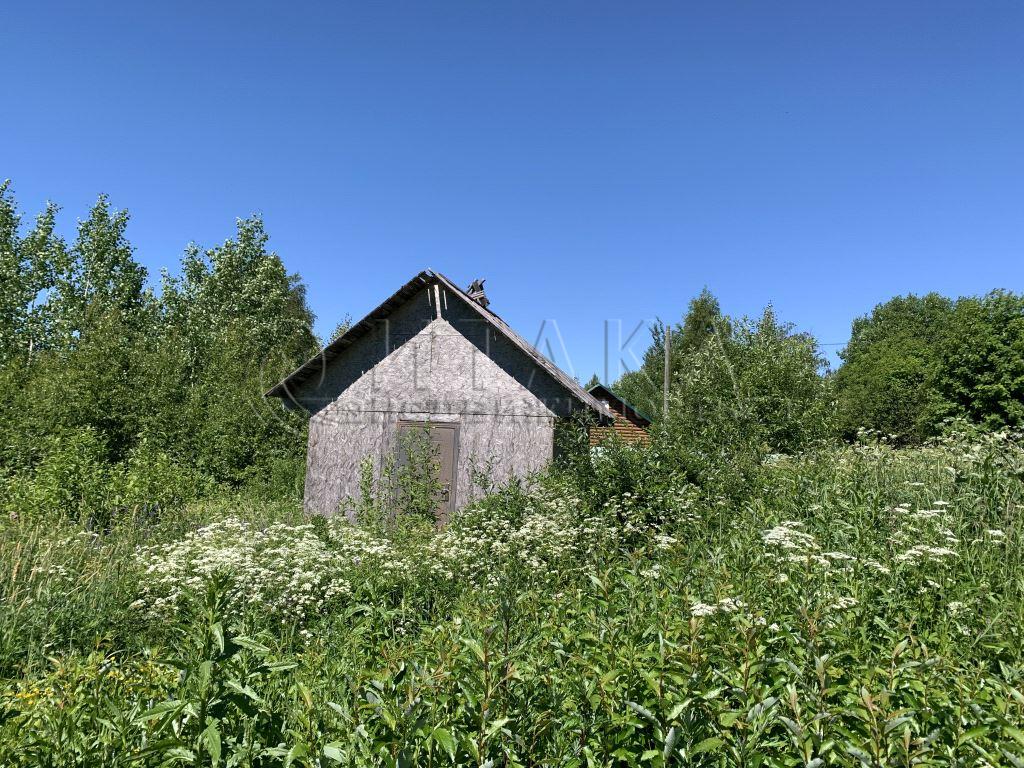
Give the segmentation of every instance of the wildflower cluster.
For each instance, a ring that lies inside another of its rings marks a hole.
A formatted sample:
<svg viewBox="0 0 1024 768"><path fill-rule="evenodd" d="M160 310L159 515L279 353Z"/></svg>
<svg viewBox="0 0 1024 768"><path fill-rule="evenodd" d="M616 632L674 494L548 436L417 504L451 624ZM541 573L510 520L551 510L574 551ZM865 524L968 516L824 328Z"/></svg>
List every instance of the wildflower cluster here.
<svg viewBox="0 0 1024 768"><path fill-rule="evenodd" d="M779 561L809 565L816 565L827 569L831 567L833 560L850 559L850 556L836 552L821 554L817 538L813 535L800 530L804 524L798 521L786 520L762 534L762 540L767 547L777 550L775 556Z"/></svg>
<svg viewBox="0 0 1024 768"><path fill-rule="evenodd" d="M719 600L715 603L694 602L691 606L690 611L692 616L699 618L708 617L718 613L734 613L746 608L746 603L734 597L726 597Z"/></svg>
<svg viewBox="0 0 1024 768"><path fill-rule="evenodd" d="M575 496L538 493L531 498L520 514L511 515L471 509L455 517L450 525L427 542L417 560L430 577L448 581L459 579L480 586L496 586L502 573L514 573L542 581L551 581L562 575L575 570L590 556L615 539L616 529L604 516L581 514L582 501Z"/></svg>
<svg viewBox="0 0 1024 768"><path fill-rule="evenodd" d="M201 528L176 542L144 548L137 555L144 572L141 594L134 606L159 617L173 612L185 601L203 592L204 585L213 577L224 577L229 585L229 598L232 609L244 613L254 611L282 621L302 621L333 603L350 596L361 583L402 570L391 557L387 546L370 535L345 523L333 523L326 540L317 534L314 526L309 524L293 526L278 523L262 529L237 518L229 518Z"/></svg>

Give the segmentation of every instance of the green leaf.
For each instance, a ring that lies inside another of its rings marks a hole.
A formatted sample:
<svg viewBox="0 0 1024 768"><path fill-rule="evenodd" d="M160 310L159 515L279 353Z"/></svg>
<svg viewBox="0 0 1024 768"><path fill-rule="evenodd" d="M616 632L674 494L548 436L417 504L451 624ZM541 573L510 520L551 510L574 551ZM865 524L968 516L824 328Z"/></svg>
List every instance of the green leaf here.
<svg viewBox="0 0 1024 768"><path fill-rule="evenodd" d="M223 653L225 649L225 642L223 626L220 622L216 622L210 628L218 647L219 651Z"/></svg>
<svg viewBox="0 0 1024 768"><path fill-rule="evenodd" d="M660 724L656 717L650 710L635 702L631 701L626 701L627 707L646 720L650 721L654 726L659 726Z"/></svg>
<svg viewBox="0 0 1024 768"><path fill-rule="evenodd" d="M883 731L886 735L890 733L901 726L913 720L913 717L909 715L905 715L892 719L885 724Z"/></svg>
<svg viewBox="0 0 1024 768"><path fill-rule="evenodd" d="M471 650L481 663L486 663L486 656L482 647L479 642L471 638L462 638L462 643L470 650Z"/></svg>
<svg viewBox="0 0 1024 768"><path fill-rule="evenodd" d="M719 721L722 726L726 728L732 727L739 718L742 713L738 711L727 711L729 712L724 712L719 715Z"/></svg>
<svg viewBox="0 0 1024 768"><path fill-rule="evenodd" d="M308 755L308 751L305 745L301 743L295 743L288 751L285 757L284 764L284 768L289 768L296 759L307 756Z"/></svg>
<svg viewBox="0 0 1024 768"><path fill-rule="evenodd" d="M206 729L201 734L200 741L210 756L214 766L218 765L221 757L221 737L217 722L216 720L210 722Z"/></svg>
<svg viewBox="0 0 1024 768"><path fill-rule="evenodd" d="M672 726L667 735L662 753L663 759L667 762L671 756L675 748L676 743L678 739L679 731L676 726Z"/></svg>
<svg viewBox="0 0 1024 768"><path fill-rule="evenodd" d="M512 718L501 718L490 723L486 731L487 736L490 737L494 735L506 725Z"/></svg>
<svg viewBox="0 0 1024 768"><path fill-rule="evenodd" d="M710 737L703 740L693 747L689 754L694 755L717 750L724 744L723 740L718 737Z"/></svg>
<svg viewBox="0 0 1024 768"><path fill-rule="evenodd" d="M1024 745L1024 731L1018 728L1011 726L1004 726L1004 731L1020 744Z"/></svg>
<svg viewBox="0 0 1024 768"><path fill-rule="evenodd" d="M262 700L256 692L249 686L245 686L234 680L229 680L225 685L225 687L242 695L245 696L258 703L262 703Z"/></svg>
<svg viewBox="0 0 1024 768"><path fill-rule="evenodd" d="M448 753L449 757L454 758L456 751L456 741L449 731L443 728L439 727L433 730L430 737Z"/></svg>
<svg viewBox="0 0 1024 768"><path fill-rule="evenodd" d="M323 756L333 761L340 763L344 761L344 753L342 749L342 745L338 742L332 742L325 745L323 749Z"/></svg>
<svg viewBox="0 0 1024 768"><path fill-rule="evenodd" d="M791 719L784 716L780 716L780 719L793 736L798 739L802 738L803 730L801 726Z"/></svg>
<svg viewBox="0 0 1024 768"><path fill-rule="evenodd" d="M204 661L198 665L198 679L201 687L205 689L209 684L212 677L212 671L213 665L211 661Z"/></svg>
<svg viewBox="0 0 1024 768"><path fill-rule="evenodd" d="M248 636L240 635L234 638L233 642L240 647L253 651L262 655L270 652L270 649L265 645Z"/></svg>
<svg viewBox="0 0 1024 768"><path fill-rule="evenodd" d="M141 724L153 719L161 717L167 714L177 715L185 705L185 702L178 700L172 700L159 703L147 711L140 715L134 720L134 724Z"/></svg>
<svg viewBox="0 0 1024 768"><path fill-rule="evenodd" d="M972 741L976 738L985 734L988 732L988 727L984 726L978 726L968 730L962 735L959 741L960 744L968 743Z"/></svg>

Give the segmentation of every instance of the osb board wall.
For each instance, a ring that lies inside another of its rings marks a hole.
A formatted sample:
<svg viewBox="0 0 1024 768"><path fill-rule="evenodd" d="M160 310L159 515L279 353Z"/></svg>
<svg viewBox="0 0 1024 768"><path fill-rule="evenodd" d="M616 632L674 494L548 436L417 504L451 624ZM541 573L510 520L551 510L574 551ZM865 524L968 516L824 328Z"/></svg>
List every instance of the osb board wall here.
<svg viewBox="0 0 1024 768"><path fill-rule="evenodd" d="M397 412L393 414L357 414L352 417L343 430L323 419L311 421L306 482L305 507L307 512L331 515L343 508L348 512L360 493L359 482L360 468L364 458L370 457L376 475L396 450L396 425L400 419L457 422L459 426L456 463L456 506L461 507L482 494L483 489L473 484L474 469L485 470L492 483L499 485L514 476L524 476L541 469L551 460L553 441L553 417L486 416L446 413Z"/></svg>
<svg viewBox="0 0 1024 768"><path fill-rule="evenodd" d="M480 492L473 485L473 468L490 465L490 477L497 483L541 469L552 457L554 417L563 409L564 392L518 349L504 341L457 299L436 294L430 286L393 314L386 326L360 340L329 367L322 378L297 394L314 413L310 423L305 502L307 511L332 515L346 498L358 497L360 466L368 456L377 471L395 451L397 422L401 420L458 422L459 428L457 451L456 506L462 506ZM442 318L438 319L438 296Z"/></svg>

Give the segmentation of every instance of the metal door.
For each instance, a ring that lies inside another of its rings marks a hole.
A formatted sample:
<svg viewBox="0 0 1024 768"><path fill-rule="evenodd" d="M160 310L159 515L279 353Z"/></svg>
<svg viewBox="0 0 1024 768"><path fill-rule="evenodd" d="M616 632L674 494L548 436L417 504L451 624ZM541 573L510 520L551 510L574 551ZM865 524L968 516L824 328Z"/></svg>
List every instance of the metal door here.
<svg viewBox="0 0 1024 768"><path fill-rule="evenodd" d="M402 421L398 426L399 443L398 448L399 465L409 462L405 449L405 438L415 431L420 430L428 437L431 449L435 478L439 487L435 515L438 525L442 525L448 521L451 511L455 508L456 482L456 464L458 429L458 424Z"/></svg>

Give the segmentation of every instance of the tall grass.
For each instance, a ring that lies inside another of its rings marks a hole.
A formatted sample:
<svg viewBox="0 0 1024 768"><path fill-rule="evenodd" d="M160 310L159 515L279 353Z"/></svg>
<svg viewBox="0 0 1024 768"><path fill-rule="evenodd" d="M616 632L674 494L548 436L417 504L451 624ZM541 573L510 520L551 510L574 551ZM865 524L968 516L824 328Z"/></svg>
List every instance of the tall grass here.
<svg viewBox="0 0 1024 768"><path fill-rule="evenodd" d="M442 534L421 529L353 531L337 520L304 528L295 508L246 508L237 503L192 510L188 519L97 538L26 523L5 528L0 544L4 564L2 647L8 685L0 712L0 752L10 765L586 765L875 766L1024 764L1024 571L1020 512L1024 489L1024 450L1017 436L1002 433L905 451L874 443L777 458L759 468L753 493L727 500L647 470L657 457L608 451L584 482L556 475L531 490L506 489L458 516ZM227 552L244 552L250 562L209 567ZM275 521L283 521L295 534L260 533ZM199 528L228 515L238 518L225 527Z"/></svg>

